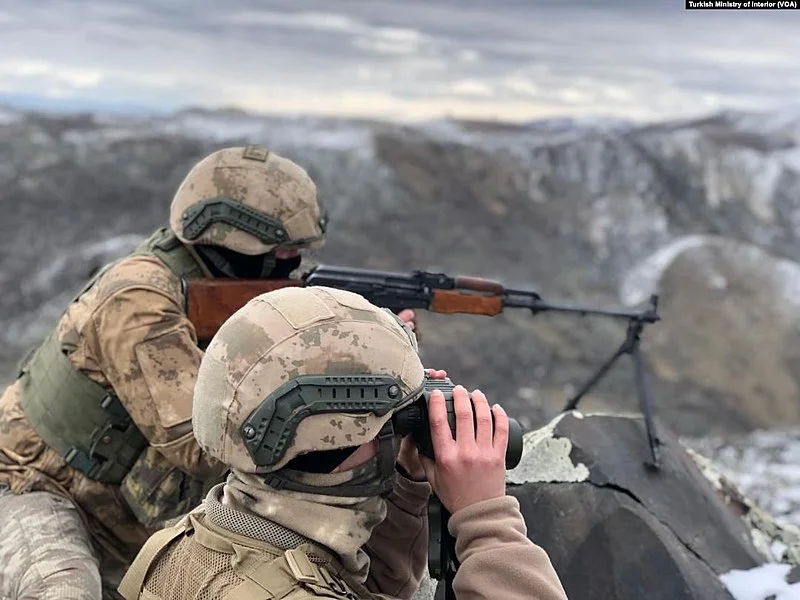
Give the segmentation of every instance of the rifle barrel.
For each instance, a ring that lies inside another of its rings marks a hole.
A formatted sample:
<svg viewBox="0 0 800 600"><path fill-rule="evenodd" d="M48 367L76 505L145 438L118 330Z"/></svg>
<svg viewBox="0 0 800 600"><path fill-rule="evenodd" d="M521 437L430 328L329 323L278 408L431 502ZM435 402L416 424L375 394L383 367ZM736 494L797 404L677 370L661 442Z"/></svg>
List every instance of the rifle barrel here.
<svg viewBox="0 0 800 600"><path fill-rule="evenodd" d="M628 310L613 308L606 309L583 306L571 303L559 302L545 302L537 292L527 290L505 289L503 306L510 308L528 308L535 314L548 311L572 313L584 316L591 315L640 320L647 323L653 323L661 320L655 310L657 298L651 298L650 306L643 310Z"/></svg>
<svg viewBox="0 0 800 600"><path fill-rule="evenodd" d="M655 323L661 319L656 313L649 309L641 311L631 311L619 309L609 309L585 307L566 303L537 302L531 308L534 313L540 312L551 311L575 313L585 316L590 315L605 316L629 319L634 319L649 323Z"/></svg>

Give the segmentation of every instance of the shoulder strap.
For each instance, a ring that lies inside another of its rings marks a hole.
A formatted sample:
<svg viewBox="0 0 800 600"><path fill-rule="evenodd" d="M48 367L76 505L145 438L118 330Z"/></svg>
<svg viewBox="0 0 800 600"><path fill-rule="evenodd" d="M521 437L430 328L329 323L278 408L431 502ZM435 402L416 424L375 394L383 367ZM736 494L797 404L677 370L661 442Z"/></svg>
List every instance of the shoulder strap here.
<svg viewBox="0 0 800 600"><path fill-rule="evenodd" d="M149 538L142 548L131 566L126 573L118 588L118 592L127 600L139 600L144 583L151 566L162 551L187 530L186 519L175 526L158 531Z"/></svg>
<svg viewBox="0 0 800 600"><path fill-rule="evenodd" d="M287 550L278 558L267 563L260 563L248 572L238 572L246 580L227 596L225 600L247 600L255 598L266 600L328 598L332 600L366 600L379 597L374 595L365 586L353 581L347 581L337 573L329 570L326 565L316 565L301 548Z"/></svg>
<svg viewBox="0 0 800 600"><path fill-rule="evenodd" d="M133 254L142 254L153 255L166 265L177 277L204 277L205 274L195 258L187 247L183 245L169 228L161 228L155 232L135 249Z"/></svg>

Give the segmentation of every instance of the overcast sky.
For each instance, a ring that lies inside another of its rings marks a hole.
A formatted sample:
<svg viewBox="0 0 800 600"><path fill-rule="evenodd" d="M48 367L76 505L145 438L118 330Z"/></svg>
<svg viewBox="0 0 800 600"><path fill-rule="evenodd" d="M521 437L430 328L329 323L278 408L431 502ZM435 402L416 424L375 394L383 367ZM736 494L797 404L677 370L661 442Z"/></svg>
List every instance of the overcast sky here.
<svg viewBox="0 0 800 600"><path fill-rule="evenodd" d="M0 0L0 103L86 108L172 110L186 106L234 106L265 112L309 112L409 119L449 116L518 120L561 115L603 115L642 119L656 119L698 115L722 108L767 109L800 105L800 11L776 12L685 11L681 0L270 0Z"/></svg>

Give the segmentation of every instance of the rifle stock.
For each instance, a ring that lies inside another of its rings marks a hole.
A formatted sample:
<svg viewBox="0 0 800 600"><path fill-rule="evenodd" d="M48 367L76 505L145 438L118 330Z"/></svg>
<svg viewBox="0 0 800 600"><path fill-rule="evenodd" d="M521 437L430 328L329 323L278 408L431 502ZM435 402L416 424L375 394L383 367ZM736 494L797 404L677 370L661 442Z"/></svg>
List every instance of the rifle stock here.
<svg viewBox="0 0 800 600"><path fill-rule="evenodd" d="M276 280L262 279L226 279L190 278L182 281L186 310L189 321L194 325L199 342L207 342L212 338L223 323L235 312L251 299L264 293L285 287L304 286L303 280L285 279Z"/></svg>
<svg viewBox="0 0 800 600"><path fill-rule="evenodd" d="M187 315L195 328L198 341L207 342L214 336L221 325L235 312L254 297L267 292L286 287L321 285L359 293L378 306L383 306L397 312L405 308L419 308L443 314L469 314L494 316L502 312L507 303L504 293L505 289L499 282L475 277L457 277L444 282L426 280L417 275L408 276L400 274L398 278L392 278L394 274L377 272L379 276L388 275L383 280L370 278L375 273L356 269L335 271L323 267L312 271L302 279L220 279L198 278L183 279L182 283Z"/></svg>

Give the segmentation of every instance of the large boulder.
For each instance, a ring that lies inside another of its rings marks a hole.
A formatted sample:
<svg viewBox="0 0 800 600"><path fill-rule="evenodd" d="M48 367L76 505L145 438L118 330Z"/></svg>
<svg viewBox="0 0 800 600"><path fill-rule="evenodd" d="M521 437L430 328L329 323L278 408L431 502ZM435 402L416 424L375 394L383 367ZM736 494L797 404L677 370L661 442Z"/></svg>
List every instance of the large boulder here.
<svg viewBox="0 0 800 600"><path fill-rule="evenodd" d="M518 498L529 529L529 536L548 552L570 598L634 599L640 598L672 600L731 597L718 576L733 569L750 569L765 561L742 520L728 510L676 438L661 422L658 430L661 464L657 471L646 464L649 454L642 418L605 415L585 416L572 412L558 418L526 439L527 450L520 465L509 473L509 493Z"/></svg>
<svg viewBox="0 0 800 600"><path fill-rule="evenodd" d="M774 559L769 553L768 533L758 530L759 523L742 519L742 513L711 485L709 478L670 430L658 422L660 465L657 470L648 464L649 454L643 421L640 417L596 414L584 416L575 411L559 416L543 428L526 434L524 455L518 467L508 473L508 493L518 498L531 539L546 550L570 598L613 600L666 600L731 599L724 576L758 567ZM428 589L417 598L431 597Z"/></svg>
<svg viewBox="0 0 800 600"><path fill-rule="evenodd" d="M704 236L690 239L658 269L655 263L643 265L640 270L660 279L653 290L661 293L659 311L663 322L647 331L645 342L648 363L661 389L673 389L669 402L659 401L659 414L669 413L668 422L683 435L706 436L710 433L737 432L783 426L800 422L800 368L800 263L776 257L757 247L721 237Z"/></svg>

